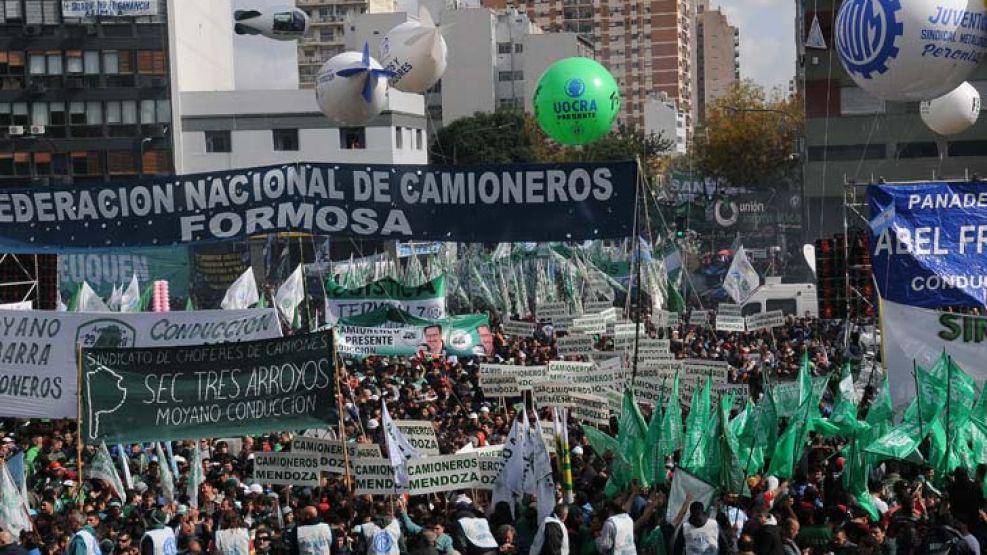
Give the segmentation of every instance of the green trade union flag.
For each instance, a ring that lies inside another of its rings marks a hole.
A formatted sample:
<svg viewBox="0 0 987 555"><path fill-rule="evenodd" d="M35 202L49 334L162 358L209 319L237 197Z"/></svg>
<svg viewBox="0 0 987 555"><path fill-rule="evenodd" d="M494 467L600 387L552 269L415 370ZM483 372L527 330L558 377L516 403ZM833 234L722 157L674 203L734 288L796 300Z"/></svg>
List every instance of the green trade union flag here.
<svg viewBox="0 0 987 555"><path fill-rule="evenodd" d="M334 373L332 359L332 334L327 331L306 335L248 342L160 348L82 349L82 439L89 444L101 442L124 443L248 435L291 429L319 428L336 422Z"/></svg>

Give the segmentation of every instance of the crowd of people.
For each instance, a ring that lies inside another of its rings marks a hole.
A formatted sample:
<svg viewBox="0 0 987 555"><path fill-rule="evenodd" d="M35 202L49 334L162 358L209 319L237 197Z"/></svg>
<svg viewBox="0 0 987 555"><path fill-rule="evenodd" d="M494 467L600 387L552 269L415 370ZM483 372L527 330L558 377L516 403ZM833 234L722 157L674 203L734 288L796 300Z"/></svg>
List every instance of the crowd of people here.
<svg viewBox="0 0 987 555"><path fill-rule="evenodd" d="M668 483L644 489L636 484L613 498L604 494L614 454L594 452L577 422L569 421L574 498L566 505L559 489L554 515L539 523L533 499L519 499L517 505L490 507L490 492L469 490L424 496L356 497L344 476L324 474L320 487L274 487L252 481L252 463L255 452L290 451L295 429L264 436L172 442L171 449L177 471L173 496L166 498L159 468L172 462L158 460L151 445L110 446L114 461L125 460L134 484L119 496L105 483L79 474L75 422L5 420L1 431L0 459L23 453L32 528L17 535L0 530L0 555L171 555L175 553L387 555L569 555L590 555L754 553L760 554L941 553L978 553L987 536L983 491L984 468L958 470L949 477L936 477L923 465L885 460L870 476L870 494L881 518L873 520L842 487L841 440L813 436L791 481L759 473L747 477L745 491L721 491L709 506L694 502L674 515L668 512ZM478 368L486 359L446 357L423 353L414 357L374 357L346 360L340 368L344 434L348 441L383 445L382 400L393 418L432 421L442 453L454 453L468 444L479 447L504 443L521 406L526 406L531 418L550 418L519 399L486 398L479 384ZM847 360L860 361L865 345L840 325L815 319L790 317L783 328L755 333L725 333L683 324L670 328L644 327L650 335L668 337L674 356L728 361L733 382L748 383L754 399L767 380L782 380L796 372L806 352L816 375L824 375ZM495 332L493 362L536 366L559 357L549 337L518 338ZM187 489L195 449L199 450L206 480L196 493ZM94 445L82 448L83 469L97 452ZM827 392L820 405L824 415L831 408L833 396ZM668 460L668 477L676 472L674 460ZM860 407L866 411L868 390Z"/></svg>

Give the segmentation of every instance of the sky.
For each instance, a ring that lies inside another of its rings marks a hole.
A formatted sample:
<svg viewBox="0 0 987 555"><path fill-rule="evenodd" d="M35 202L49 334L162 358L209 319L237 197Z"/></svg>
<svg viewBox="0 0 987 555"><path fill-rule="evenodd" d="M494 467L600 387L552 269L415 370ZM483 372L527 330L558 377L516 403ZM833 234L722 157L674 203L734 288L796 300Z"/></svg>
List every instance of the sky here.
<svg viewBox="0 0 987 555"><path fill-rule="evenodd" d="M795 26L795 2L791 0L713 0L713 6L721 8L731 24L738 27L740 35L740 52L741 78L753 80L769 90L777 86L787 93L789 80L794 77L796 54L794 30Z"/></svg>
<svg viewBox="0 0 987 555"><path fill-rule="evenodd" d="M791 0L713 0L711 4L722 9L731 23L739 28L741 47L741 78L754 80L769 90L777 85L787 92L789 80L794 76L796 51L794 34L795 2ZM236 80L238 88L297 88L297 83L291 74L295 69L294 42L281 43L258 37L233 37L236 54ZM233 0L234 7L261 9L290 4L285 0Z"/></svg>

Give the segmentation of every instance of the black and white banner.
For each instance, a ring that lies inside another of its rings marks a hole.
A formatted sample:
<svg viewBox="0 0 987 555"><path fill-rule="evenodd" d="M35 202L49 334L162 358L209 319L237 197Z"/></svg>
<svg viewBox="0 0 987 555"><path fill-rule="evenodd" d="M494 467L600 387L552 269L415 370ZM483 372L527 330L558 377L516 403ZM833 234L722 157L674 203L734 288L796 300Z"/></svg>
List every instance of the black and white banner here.
<svg viewBox="0 0 987 555"><path fill-rule="evenodd" d="M631 162L602 164L491 165L463 167L320 164L303 163L159 178L137 183L120 182L39 188L7 189L0 193L0 250L7 252L67 252L94 249L125 249L243 239L259 233L296 232L375 239L479 242L581 240L631 236L637 167Z"/></svg>

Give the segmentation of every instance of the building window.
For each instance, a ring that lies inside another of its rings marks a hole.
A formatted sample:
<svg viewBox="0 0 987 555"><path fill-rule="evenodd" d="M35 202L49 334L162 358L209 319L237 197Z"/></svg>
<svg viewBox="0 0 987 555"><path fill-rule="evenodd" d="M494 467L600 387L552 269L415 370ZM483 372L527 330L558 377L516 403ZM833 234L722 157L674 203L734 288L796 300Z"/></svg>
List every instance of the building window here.
<svg viewBox="0 0 987 555"><path fill-rule="evenodd" d="M297 129L272 129L273 147L274 151L299 151L299 137Z"/></svg>
<svg viewBox="0 0 987 555"><path fill-rule="evenodd" d="M99 61L100 55L98 51L92 51L88 50L83 52L83 70L85 74L99 74L100 70L100 65Z"/></svg>
<svg viewBox="0 0 987 555"><path fill-rule="evenodd" d="M523 51L523 44L521 43L518 43L514 44L514 52L517 53L522 53Z"/></svg>
<svg viewBox="0 0 987 555"><path fill-rule="evenodd" d="M886 146L883 144L858 144L856 145L831 145L828 147L816 146L808 148L808 156L810 162L820 162L825 160L832 161L852 161L882 159L886 157Z"/></svg>
<svg viewBox="0 0 987 555"><path fill-rule="evenodd" d="M84 69L84 60L82 51L76 50L74 51L66 51L66 73L83 73Z"/></svg>
<svg viewBox="0 0 987 555"><path fill-rule="evenodd" d="M115 74L120 73L120 59L118 51L103 51L103 69L105 74Z"/></svg>
<svg viewBox="0 0 987 555"><path fill-rule="evenodd" d="M938 148L935 142L914 142L910 143L901 143L896 145L896 158L939 158L939 153Z"/></svg>
<svg viewBox="0 0 987 555"><path fill-rule="evenodd" d="M84 102L74 101L70 103L69 110L69 123L75 125L85 125L87 120L86 117L86 108Z"/></svg>
<svg viewBox="0 0 987 555"><path fill-rule="evenodd" d="M403 129L399 126L395 126L395 149L403 149Z"/></svg>
<svg viewBox="0 0 987 555"><path fill-rule="evenodd" d="M149 124L156 123L156 102L153 100L140 100L140 118L142 124Z"/></svg>
<svg viewBox="0 0 987 555"><path fill-rule="evenodd" d="M106 115L105 119L108 124L122 124L121 101L107 101L105 107L106 111Z"/></svg>
<svg viewBox="0 0 987 555"><path fill-rule="evenodd" d="M342 149L366 149L366 132L364 127L357 127L355 128L339 128L340 138L340 145Z"/></svg>
<svg viewBox="0 0 987 555"><path fill-rule="evenodd" d="M133 125L137 123L137 101L133 100L124 100L122 103L122 124Z"/></svg>
<svg viewBox="0 0 987 555"><path fill-rule="evenodd" d="M102 104L100 101L88 101L86 104L86 123L90 125L100 125L103 123Z"/></svg>
<svg viewBox="0 0 987 555"><path fill-rule="evenodd" d="M47 54L47 64L48 74L53 75L60 75L63 73L63 69L62 58L60 54Z"/></svg>
<svg viewBox="0 0 987 555"><path fill-rule="evenodd" d="M511 52L511 43L498 43L498 54L510 54Z"/></svg>
<svg viewBox="0 0 987 555"><path fill-rule="evenodd" d="M67 119L65 109L65 102L51 102L49 105L49 120L52 125L63 126L67 123Z"/></svg>
<svg viewBox="0 0 987 555"><path fill-rule="evenodd" d="M231 144L231 135L230 131L204 131L206 152L211 153L228 153L232 151Z"/></svg>
<svg viewBox="0 0 987 555"><path fill-rule="evenodd" d="M415 135L416 149L420 151L423 150L423 134L424 136L423 130L419 129L415 129Z"/></svg>
<svg viewBox="0 0 987 555"><path fill-rule="evenodd" d="M38 53L32 53L28 55L29 69L29 73L32 75L42 75L46 73L46 59L44 54Z"/></svg>
<svg viewBox="0 0 987 555"><path fill-rule="evenodd" d="M157 123L171 123L171 111L170 102L168 99L156 100L157 118Z"/></svg>
<svg viewBox="0 0 987 555"><path fill-rule="evenodd" d="M987 141L981 140L969 140L965 141L953 141L948 143L948 155L951 157L960 157L983 156L987 149Z"/></svg>
<svg viewBox="0 0 987 555"><path fill-rule="evenodd" d="M48 104L44 102L37 102L32 104L31 109L31 125L48 125L49 121Z"/></svg>
<svg viewBox="0 0 987 555"><path fill-rule="evenodd" d="M503 82L507 82L512 81L513 73L510 71L499 71L498 74L498 81Z"/></svg>

